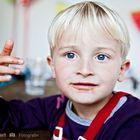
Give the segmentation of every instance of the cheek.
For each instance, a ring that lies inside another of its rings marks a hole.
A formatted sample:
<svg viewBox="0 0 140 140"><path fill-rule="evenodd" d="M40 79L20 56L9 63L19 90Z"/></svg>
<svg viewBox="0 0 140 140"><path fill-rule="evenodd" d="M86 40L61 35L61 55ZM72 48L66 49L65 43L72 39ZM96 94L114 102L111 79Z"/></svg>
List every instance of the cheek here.
<svg viewBox="0 0 140 140"><path fill-rule="evenodd" d="M73 74L71 69L72 68L67 65L68 64L62 63L57 63L57 65L55 65L54 72L55 70L55 75L57 86L59 87L60 91L62 91L63 93L67 92L64 90L66 89L71 78Z"/></svg>
<svg viewBox="0 0 140 140"><path fill-rule="evenodd" d="M119 67L111 66L109 66L105 68L100 68L100 70L98 70L98 74L100 75L100 78L104 79L104 81L112 82L110 81L114 82L112 81L116 82L119 76L120 71Z"/></svg>
<svg viewBox="0 0 140 140"><path fill-rule="evenodd" d="M60 61L56 61L56 63L54 65L54 69L56 77L57 78L61 80L62 78L63 80L69 77L73 72L73 67L67 63L63 61L64 62Z"/></svg>

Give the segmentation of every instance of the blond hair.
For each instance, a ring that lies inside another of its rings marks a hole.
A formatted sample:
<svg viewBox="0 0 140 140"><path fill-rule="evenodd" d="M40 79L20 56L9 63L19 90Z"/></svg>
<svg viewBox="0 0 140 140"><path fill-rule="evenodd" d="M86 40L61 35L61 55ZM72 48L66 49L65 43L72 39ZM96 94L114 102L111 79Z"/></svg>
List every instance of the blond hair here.
<svg viewBox="0 0 140 140"><path fill-rule="evenodd" d="M71 6L57 14L52 23L49 29L48 36L48 40L52 50L53 50L53 48L59 45L59 41L64 33L69 29L70 29L74 32L76 32L78 31L80 27L84 28L84 26L81 26L85 23L90 27L94 33L97 32L103 33L104 34L110 39L115 40L119 43L121 48L122 58L125 59L128 53L130 46L129 39L129 35L126 27L123 21L117 13L101 3L93 1L87 1L83 2L77 3Z"/></svg>

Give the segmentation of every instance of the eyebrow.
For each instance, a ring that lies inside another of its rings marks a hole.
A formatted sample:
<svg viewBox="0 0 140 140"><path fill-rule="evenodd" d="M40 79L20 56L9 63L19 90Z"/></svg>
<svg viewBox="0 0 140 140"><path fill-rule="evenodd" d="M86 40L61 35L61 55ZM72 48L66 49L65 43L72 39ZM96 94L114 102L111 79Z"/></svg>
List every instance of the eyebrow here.
<svg viewBox="0 0 140 140"><path fill-rule="evenodd" d="M113 52L116 53L115 49L111 48L102 47L98 47L94 50L98 51L103 50L108 50Z"/></svg>
<svg viewBox="0 0 140 140"><path fill-rule="evenodd" d="M59 50L68 49L74 49L76 47L77 49L77 47L73 45L68 45L70 46L61 46L57 49Z"/></svg>
<svg viewBox="0 0 140 140"><path fill-rule="evenodd" d="M107 47L101 47L99 46L95 48L94 51L107 50L111 51L115 53L116 53L115 49L114 49L110 47L109 48ZM77 50L78 46L76 45L71 45L67 46L59 46L61 47L57 50L60 51L64 49L75 49L76 48Z"/></svg>

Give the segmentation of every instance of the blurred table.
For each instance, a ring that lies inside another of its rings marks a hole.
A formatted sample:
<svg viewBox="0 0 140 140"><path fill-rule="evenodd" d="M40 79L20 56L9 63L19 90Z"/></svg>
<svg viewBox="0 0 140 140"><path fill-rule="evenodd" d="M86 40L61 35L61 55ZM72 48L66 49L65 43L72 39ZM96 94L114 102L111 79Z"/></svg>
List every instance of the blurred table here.
<svg viewBox="0 0 140 140"><path fill-rule="evenodd" d="M11 84L4 87L0 88L0 96L1 96L7 100L15 99L19 99L25 101L26 101L33 98L38 97L44 97L53 95L58 94L59 94L59 91L57 87L54 79L51 79L46 82L45 90L45 94L40 96L35 96L26 94L25 91L25 87L24 80L17 80L12 83ZM12 132L0 133L0 140L20 140L24 139L25 140L47 140L51 139L51 133L49 131L45 130L39 130L35 131L29 130L23 130L25 131L20 131L17 133Z"/></svg>
<svg viewBox="0 0 140 140"><path fill-rule="evenodd" d="M43 95L38 96L30 95L26 94L25 91L25 87L24 80L17 80L9 85L8 85L4 87L0 88L0 96L1 96L7 100L16 99L20 99L26 101L33 98L38 97L42 97L40 98L44 97L54 95L59 93L59 91L57 87L54 79L51 79L46 82L45 90L45 94Z"/></svg>

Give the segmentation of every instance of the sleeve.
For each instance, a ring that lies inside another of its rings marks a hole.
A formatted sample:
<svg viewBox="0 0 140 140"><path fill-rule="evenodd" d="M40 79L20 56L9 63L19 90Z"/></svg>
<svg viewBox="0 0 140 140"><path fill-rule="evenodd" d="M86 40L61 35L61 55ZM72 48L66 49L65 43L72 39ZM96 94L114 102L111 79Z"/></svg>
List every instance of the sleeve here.
<svg viewBox="0 0 140 140"><path fill-rule="evenodd" d="M49 97L41 99L41 98L32 99L32 100L25 102L24 102L20 100L15 100L7 101L1 98L0 99L0 132L3 132L13 130L31 129L49 129L53 122L52 121L54 120L58 113L56 112L59 111L55 109L57 97L58 95L57 96Z"/></svg>
<svg viewBox="0 0 140 140"><path fill-rule="evenodd" d="M121 127L123 128L118 131L118 132L115 140L136 140L140 139L140 116L136 116L130 120L125 124Z"/></svg>

